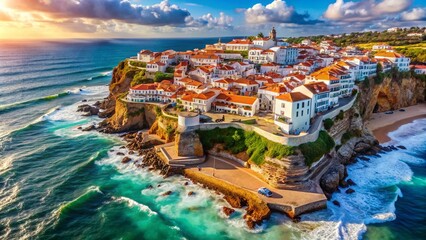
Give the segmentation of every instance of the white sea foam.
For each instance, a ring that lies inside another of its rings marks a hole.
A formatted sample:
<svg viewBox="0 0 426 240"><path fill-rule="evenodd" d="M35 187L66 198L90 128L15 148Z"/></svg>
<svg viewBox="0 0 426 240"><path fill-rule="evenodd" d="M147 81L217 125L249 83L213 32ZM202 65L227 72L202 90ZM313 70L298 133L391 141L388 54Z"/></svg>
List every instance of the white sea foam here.
<svg viewBox="0 0 426 240"><path fill-rule="evenodd" d="M341 207L334 206L330 201L328 204L328 209L323 211L306 215L302 217L302 223L306 223L314 229L305 233L307 234L302 234L304 239L360 239L367 229L367 224L378 223L389 221L396 219L395 210L395 203L399 197L403 197L402 191L395 185L408 183L412 181L413 177L413 173L408 164L425 164L426 161L413 153L420 149L425 149L424 145L426 137L426 119L421 119L401 127L388 135L393 139L386 145L404 145L408 149L389 152L384 154L380 157L369 157L370 161L360 161L347 167L349 177L358 185L350 187L356 191L352 194L346 194L343 188L341 193L334 193L332 200L338 200Z"/></svg>
<svg viewBox="0 0 426 240"><path fill-rule="evenodd" d="M148 216L153 216L158 214L147 206L143 204L139 203L132 199L125 197L120 197L115 201L120 202L124 202L130 207L136 207L142 212L144 212L148 214Z"/></svg>

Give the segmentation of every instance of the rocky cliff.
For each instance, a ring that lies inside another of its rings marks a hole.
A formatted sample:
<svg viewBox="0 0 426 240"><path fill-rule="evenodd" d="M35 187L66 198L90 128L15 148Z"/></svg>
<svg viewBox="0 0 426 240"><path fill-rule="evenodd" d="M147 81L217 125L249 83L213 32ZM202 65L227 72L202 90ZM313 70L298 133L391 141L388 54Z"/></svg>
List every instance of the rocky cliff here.
<svg viewBox="0 0 426 240"><path fill-rule="evenodd" d="M114 68L111 81L109 85L109 96L99 105L102 110L99 114L102 117L107 118L100 125L104 132L113 133L138 130L151 127L155 123L156 115L155 106L150 104L125 102L125 96L131 86L134 76L141 70L133 67L130 67L127 61L124 61L119 63L117 67Z"/></svg>
<svg viewBox="0 0 426 240"><path fill-rule="evenodd" d="M394 110L405 107L411 106L425 101L425 96L426 82L418 78L414 77L402 78L398 79L390 77L384 78L382 83L376 84L374 79L369 79L368 83L361 84L360 99L360 111L362 114L364 120L368 120L373 112L382 112L390 110Z"/></svg>

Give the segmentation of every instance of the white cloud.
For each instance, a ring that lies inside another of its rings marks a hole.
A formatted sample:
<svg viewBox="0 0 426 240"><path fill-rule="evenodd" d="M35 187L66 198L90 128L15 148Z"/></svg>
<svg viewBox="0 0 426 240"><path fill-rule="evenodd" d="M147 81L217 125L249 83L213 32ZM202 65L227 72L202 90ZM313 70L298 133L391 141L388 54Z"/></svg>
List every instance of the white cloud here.
<svg viewBox="0 0 426 240"><path fill-rule="evenodd" d="M232 28L232 26L233 18L224 14L225 13L221 12L220 13L219 17L215 17L210 13L206 14L199 18L194 18L191 16L186 18L186 26L191 27L197 28L206 27L210 29L215 28Z"/></svg>
<svg viewBox="0 0 426 240"><path fill-rule="evenodd" d="M300 14L295 11L294 7L287 5L285 1L281 0L275 0L269 4L264 6L260 3L256 4L250 8L245 10L245 18L247 23L257 24L268 23L285 23L308 24L314 24L320 22L317 20L309 20L309 14ZM236 9L240 11L240 9Z"/></svg>
<svg viewBox="0 0 426 240"><path fill-rule="evenodd" d="M410 10L402 13L401 14L401 19L407 21L426 21L426 8L414 8Z"/></svg>
<svg viewBox="0 0 426 240"><path fill-rule="evenodd" d="M363 0L356 2L350 1L346 2L343 0L336 0L336 2L329 5L327 9L323 15L323 17L330 20L350 22L359 21L370 21L370 20L383 18L387 15L391 15L399 13L402 11L407 9L411 4L413 0L383 0L379 1L371 0Z"/></svg>

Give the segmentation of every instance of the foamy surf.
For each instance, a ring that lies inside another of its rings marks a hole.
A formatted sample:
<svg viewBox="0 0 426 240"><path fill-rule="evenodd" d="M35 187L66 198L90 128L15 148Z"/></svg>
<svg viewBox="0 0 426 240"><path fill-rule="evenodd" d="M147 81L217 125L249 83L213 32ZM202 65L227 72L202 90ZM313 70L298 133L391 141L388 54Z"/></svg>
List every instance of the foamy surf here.
<svg viewBox="0 0 426 240"><path fill-rule="evenodd" d="M424 148L424 144L426 137L426 119L420 119L409 124L401 126L399 129L389 134L392 140L385 145L404 145L408 150L398 150L383 154L379 157L369 157L369 161L359 161L355 164L349 165L347 169L349 176L357 185L350 187L356 191L352 194L343 193L347 189L341 189L341 193L334 193L332 200L339 201L341 207L334 206L330 201L328 204L328 209L320 212L302 216L302 223L307 223L315 229L303 235L305 239L360 239L367 230L368 224L381 223L396 220L396 212L395 204L398 199L403 197L403 194L397 186L399 184L406 184L413 181L413 173L408 164L425 164L426 161L413 153L420 148Z"/></svg>
<svg viewBox="0 0 426 240"><path fill-rule="evenodd" d="M157 212L154 211L147 206L141 203L139 203L132 199L125 197L117 197L119 198L114 198L114 201L121 203L126 203L127 206L132 207L137 207L140 211L148 214L148 216L152 216L157 215Z"/></svg>

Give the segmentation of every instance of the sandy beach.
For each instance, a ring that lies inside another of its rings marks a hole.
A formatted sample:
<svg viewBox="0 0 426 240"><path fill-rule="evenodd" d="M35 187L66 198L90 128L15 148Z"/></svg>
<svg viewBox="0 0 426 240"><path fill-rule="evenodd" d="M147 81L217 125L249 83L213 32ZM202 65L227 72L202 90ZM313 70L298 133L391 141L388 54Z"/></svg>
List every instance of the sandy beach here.
<svg viewBox="0 0 426 240"><path fill-rule="evenodd" d="M426 104L423 103L405 108L406 112L396 110L393 114L378 113L374 113L371 118L367 123L366 126L373 132L374 136L378 139L380 143L384 143L391 140L388 135L388 133L396 130L402 125L413 122L414 120L422 118L426 118Z"/></svg>

